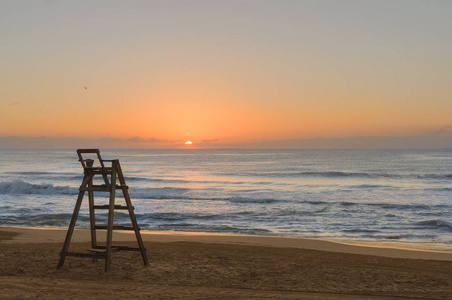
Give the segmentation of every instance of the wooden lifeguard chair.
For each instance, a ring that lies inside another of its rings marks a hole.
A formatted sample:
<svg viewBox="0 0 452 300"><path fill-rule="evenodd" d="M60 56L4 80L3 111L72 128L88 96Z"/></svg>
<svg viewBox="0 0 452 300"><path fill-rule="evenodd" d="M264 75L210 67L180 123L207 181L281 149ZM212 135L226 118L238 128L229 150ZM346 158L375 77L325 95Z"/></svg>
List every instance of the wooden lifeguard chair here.
<svg viewBox="0 0 452 300"><path fill-rule="evenodd" d="M60 256L59 262L57 268L61 268L63 265L67 256L92 258L94 260L101 259L105 259L105 272L110 271L111 257L112 252L124 250L129 251L140 251L145 266L149 265L145 248L140 233L140 229L137 223L127 186L120 165L119 160L105 160L101 158L99 149L78 149L77 154L84 170L84 177L80 187L78 197ZM91 239L91 248L85 253L68 252L70 243L75 227L76 222L84 196L87 191L88 195ZM112 246L112 240L113 230L134 230L139 247L117 246ZM114 225L114 214L115 210L124 210L128 211L132 226ZM94 192L104 192L109 193L109 203L106 205L96 205L94 199ZM96 225L95 210L108 210L107 224ZM106 230L106 245L98 245L96 234L96 230ZM116 193L118 189L122 191L126 205L115 205ZM100 177L101 184L94 184L94 177ZM111 163L111 166L106 167L104 163ZM118 178L119 184L116 183ZM89 156L90 158L83 157Z"/></svg>

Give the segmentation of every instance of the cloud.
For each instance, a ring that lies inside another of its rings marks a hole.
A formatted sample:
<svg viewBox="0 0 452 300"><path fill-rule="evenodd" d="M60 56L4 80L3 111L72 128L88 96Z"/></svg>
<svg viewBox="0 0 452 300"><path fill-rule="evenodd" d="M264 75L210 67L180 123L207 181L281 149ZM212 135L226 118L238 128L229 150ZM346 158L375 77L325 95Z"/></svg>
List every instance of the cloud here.
<svg viewBox="0 0 452 300"><path fill-rule="evenodd" d="M180 143L183 141L181 140L173 140L163 139L149 138L151 139L143 140L143 141L147 143L160 143L171 144Z"/></svg>
<svg viewBox="0 0 452 300"><path fill-rule="evenodd" d="M277 148L282 149L286 148L293 149L424 149L447 148L452 148L452 135L447 136L433 135L418 135L416 136L389 136L377 137L373 136L363 137L333 138L325 138L303 139L293 140L271 141L265 141L254 144L259 148Z"/></svg>
<svg viewBox="0 0 452 300"><path fill-rule="evenodd" d="M212 143L217 142L220 140L218 139L209 139L207 140L202 140L201 143Z"/></svg>
<svg viewBox="0 0 452 300"><path fill-rule="evenodd" d="M173 144L180 143L183 141L181 140L176 140L160 139L152 138L148 139L144 139L140 137L136 136L123 140L126 141L136 143L143 143L162 144ZM116 139L120 141L123 139Z"/></svg>
<svg viewBox="0 0 452 300"><path fill-rule="evenodd" d="M133 137L132 137L128 139L127 140L131 142L142 142L143 140L143 139L137 136Z"/></svg>
<svg viewBox="0 0 452 300"><path fill-rule="evenodd" d="M102 137L96 138L64 137L30 137L8 136L0 136L0 149L47 149L90 148L119 149L128 149L153 148L157 149L176 148L181 144L182 140L164 140L152 138L150 139L143 139L137 136L129 138Z"/></svg>
<svg viewBox="0 0 452 300"><path fill-rule="evenodd" d="M435 149L448 148L452 149L452 134L444 135L423 134L414 136L386 136L378 137L374 136L360 137L332 138L291 139L281 140L255 140L247 142L237 143L224 143L206 144L205 147L213 149Z"/></svg>
<svg viewBox="0 0 452 300"><path fill-rule="evenodd" d="M452 133L452 125L446 125L436 130L430 132L430 134L437 135L451 135Z"/></svg>

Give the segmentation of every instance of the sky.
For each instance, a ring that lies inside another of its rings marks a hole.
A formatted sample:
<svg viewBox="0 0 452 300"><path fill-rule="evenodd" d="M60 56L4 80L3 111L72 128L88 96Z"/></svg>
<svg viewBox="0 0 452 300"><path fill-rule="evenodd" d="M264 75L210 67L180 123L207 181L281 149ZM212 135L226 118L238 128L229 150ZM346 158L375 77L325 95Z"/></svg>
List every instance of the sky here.
<svg viewBox="0 0 452 300"><path fill-rule="evenodd" d="M264 148L452 148L452 1L380 0L376 1L308 0L247 0L83 1L43 1L0 0L0 148Z"/></svg>

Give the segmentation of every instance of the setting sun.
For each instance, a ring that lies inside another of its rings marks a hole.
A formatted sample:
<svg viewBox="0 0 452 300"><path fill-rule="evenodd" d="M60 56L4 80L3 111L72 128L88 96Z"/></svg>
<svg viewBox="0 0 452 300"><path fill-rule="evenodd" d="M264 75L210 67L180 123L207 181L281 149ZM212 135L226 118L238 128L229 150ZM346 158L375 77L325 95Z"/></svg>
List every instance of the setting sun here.
<svg viewBox="0 0 452 300"><path fill-rule="evenodd" d="M185 142L186 145L191 145L192 143L192 142L188 140L188 141Z"/></svg>

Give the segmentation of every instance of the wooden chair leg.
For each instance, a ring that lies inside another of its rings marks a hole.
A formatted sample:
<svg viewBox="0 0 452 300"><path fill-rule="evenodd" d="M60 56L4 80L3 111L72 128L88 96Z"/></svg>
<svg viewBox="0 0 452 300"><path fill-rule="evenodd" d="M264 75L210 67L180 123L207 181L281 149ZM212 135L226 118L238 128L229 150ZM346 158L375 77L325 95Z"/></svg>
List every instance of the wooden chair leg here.
<svg viewBox="0 0 452 300"><path fill-rule="evenodd" d="M109 272L110 270L111 258L112 236L113 232L114 214L115 197L116 185L116 165L114 161L112 167L113 168L111 178L110 187L109 210L108 217L107 230L106 251L105 268L105 272Z"/></svg>
<svg viewBox="0 0 452 300"><path fill-rule="evenodd" d="M124 176L123 175L122 170L118 161L118 168L117 166L118 176L119 180L122 187L122 190L131 221L140 250L144 265L147 266L149 265L148 256L147 258L146 250L143 243L138 224L136 220L136 217L134 213L134 209L132 205L130 196L126 185Z"/></svg>
<svg viewBox="0 0 452 300"><path fill-rule="evenodd" d="M84 194L84 191L79 191L78 199L77 200L71 220L68 229L64 244L63 245L62 251L60 253L60 257L59 262L56 269L60 269L63 265L65 261L66 253L67 253L74 230L76 221L78 217Z"/></svg>

